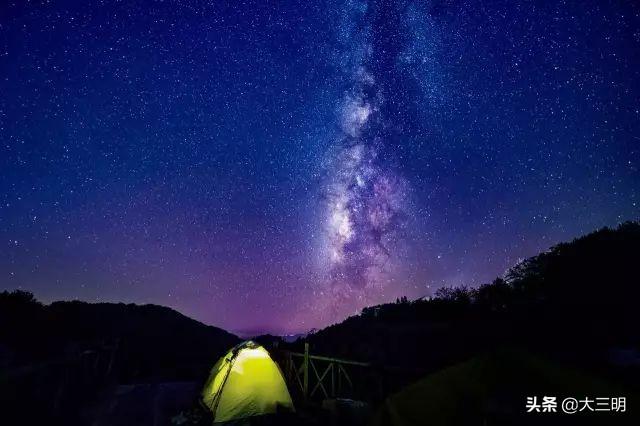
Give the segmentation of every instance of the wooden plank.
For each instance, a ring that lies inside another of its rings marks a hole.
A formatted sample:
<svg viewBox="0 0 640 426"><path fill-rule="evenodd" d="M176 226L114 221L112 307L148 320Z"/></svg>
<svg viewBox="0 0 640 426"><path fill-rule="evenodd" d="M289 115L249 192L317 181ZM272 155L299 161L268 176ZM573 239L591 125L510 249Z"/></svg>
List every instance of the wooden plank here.
<svg viewBox="0 0 640 426"><path fill-rule="evenodd" d="M290 357L289 362L289 369L290 373L289 376L290 380L293 380L292 377L295 377L295 381L299 386L301 392L305 391L304 390L304 387L302 382L300 376L304 367L304 364L301 364L299 368L296 368L295 362Z"/></svg>
<svg viewBox="0 0 640 426"><path fill-rule="evenodd" d="M331 397L335 397L336 394L335 389L335 372L334 363L330 363L331 373Z"/></svg>
<svg viewBox="0 0 640 426"><path fill-rule="evenodd" d="M323 381L327 373L331 368L333 364L328 364L330 365L326 368L321 377L318 373L313 362L311 362L312 369L313 369L317 379L317 382L310 395L310 396L314 396L313 395L318 388L319 386L323 391L324 393L326 398L330 397L324 386Z"/></svg>
<svg viewBox="0 0 640 426"><path fill-rule="evenodd" d="M361 362L341 359L322 356L314 355L308 355L309 359L317 360L320 361L333 362L342 364L360 366L365 367L369 367L372 365L369 363ZM291 352L291 356L301 357L305 357L305 354L293 352Z"/></svg>
<svg viewBox="0 0 640 426"><path fill-rule="evenodd" d="M349 383L350 386L353 390L353 384L347 373L347 372L342 365L339 365L339 371L340 369L343 373L345 377Z"/></svg>
<svg viewBox="0 0 640 426"><path fill-rule="evenodd" d="M309 376L308 372L309 368L309 344L305 343L304 361L303 380L303 394L305 399L307 399L309 394L308 393L308 388L309 380L308 382Z"/></svg>

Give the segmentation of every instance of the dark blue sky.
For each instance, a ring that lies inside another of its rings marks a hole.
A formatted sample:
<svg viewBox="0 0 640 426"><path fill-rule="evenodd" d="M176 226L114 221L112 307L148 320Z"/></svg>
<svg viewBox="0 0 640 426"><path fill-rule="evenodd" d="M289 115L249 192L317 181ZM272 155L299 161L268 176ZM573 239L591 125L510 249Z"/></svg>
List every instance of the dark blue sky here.
<svg viewBox="0 0 640 426"><path fill-rule="evenodd" d="M96 1L7 2L0 9L0 289L24 288L43 300L72 299L165 304L205 322L236 331L295 332L332 323L372 303L429 295L443 285L474 285L491 280L521 259L596 228L640 217L640 8L632 1L351 1L308 2Z"/></svg>

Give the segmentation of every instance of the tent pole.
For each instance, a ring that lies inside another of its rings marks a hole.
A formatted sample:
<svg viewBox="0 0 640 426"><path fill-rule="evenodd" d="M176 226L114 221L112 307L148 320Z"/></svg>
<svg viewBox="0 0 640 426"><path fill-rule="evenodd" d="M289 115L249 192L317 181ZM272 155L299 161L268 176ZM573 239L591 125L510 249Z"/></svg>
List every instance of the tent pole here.
<svg viewBox="0 0 640 426"><path fill-rule="evenodd" d="M212 403L213 406L211 407L213 415L213 421L215 424L216 413L217 415L217 410L222 393L223 390L232 368L237 354L233 354L233 356L228 360L229 366L225 374L225 376L215 397Z"/></svg>

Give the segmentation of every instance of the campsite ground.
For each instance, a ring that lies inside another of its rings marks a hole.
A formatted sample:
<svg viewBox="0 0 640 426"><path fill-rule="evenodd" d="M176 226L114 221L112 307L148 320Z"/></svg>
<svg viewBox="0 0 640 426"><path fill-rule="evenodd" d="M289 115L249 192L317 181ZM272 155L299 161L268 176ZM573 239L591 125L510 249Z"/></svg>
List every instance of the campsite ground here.
<svg viewBox="0 0 640 426"><path fill-rule="evenodd" d="M151 426L171 424L171 420L181 412L189 410L196 399L199 390L196 382L167 382L167 383L124 385L113 388L105 397L96 408L94 426L128 426L134 424L140 426Z"/></svg>
<svg viewBox="0 0 640 426"><path fill-rule="evenodd" d="M166 382L151 384L147 383L115 386L107 391L96 406L90 408L90 419L86 421L94 426L129 426L133 424L137 426L184 425L184 426L209 425L206 416L199 408L197 401L200 390L200 384L196 382ZM296 414L274 418L266 418L250 424L292 426L348 425L353 426L367 423L368 416L362 416L362 410L348 410L345 402L337 404L333 401L324 404L314 403L304 406L299 404Z"/></svg>

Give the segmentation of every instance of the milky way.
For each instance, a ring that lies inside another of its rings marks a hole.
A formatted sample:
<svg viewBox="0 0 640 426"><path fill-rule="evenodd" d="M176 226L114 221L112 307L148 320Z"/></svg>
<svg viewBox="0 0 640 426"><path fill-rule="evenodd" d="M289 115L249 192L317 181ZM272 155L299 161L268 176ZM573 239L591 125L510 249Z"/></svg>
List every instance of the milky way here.
<svg viewBox="0 0 640 426"><path fill-rule="evenodd" d="M332 309L339 311L342 305L366 305L385 291L396 260L393 253L405 215L406 182L392 170L381 156L385 143L383 107L384 97L368 67L374 53L370 41L369 9L366 3L348 4L352 12L345 15L354 21L342 25L340 32L341 38L346 40L348 72L347 80L350 84L336 109L336 123L339 130L332 144L327 167L323 193L325 202L325 236L327 261Z"/></svg>

